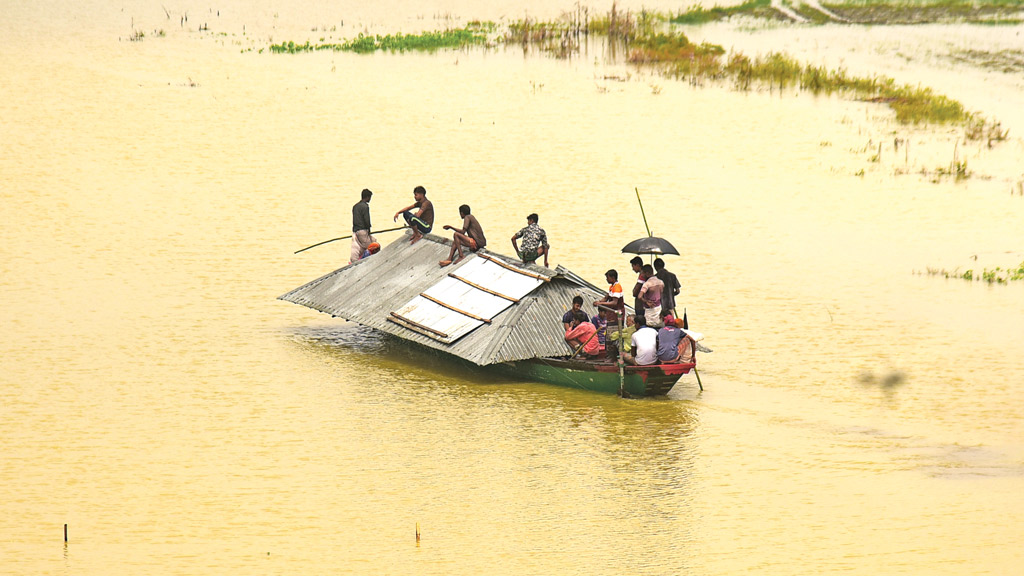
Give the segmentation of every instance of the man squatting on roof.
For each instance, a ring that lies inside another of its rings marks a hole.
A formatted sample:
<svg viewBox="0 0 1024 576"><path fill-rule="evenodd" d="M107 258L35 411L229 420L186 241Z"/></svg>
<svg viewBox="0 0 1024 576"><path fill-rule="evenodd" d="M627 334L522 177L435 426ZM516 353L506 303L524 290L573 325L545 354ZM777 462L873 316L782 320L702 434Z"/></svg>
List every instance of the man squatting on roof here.
<svg viewBox="0 0 1024 576"><path fill-rule="evenodd" d="M413 232L412 238L410 244L416 243L423 235L431 232L434 219L434 210L432 204L426 197L426 189L422 186L416 186L413 192L415 203L397 211L394 216L396 223L399 216L403 216L407 224L412 228ZM417 209L415 213L411 211Z"/></svg>
<svg viewBox="0 0 1024 576"><path fill-rule="evenodd" d="M352 221L353 219L352 232L353 232L350 253L350 264L355 261L359 260L372 243L376 243L376 239L369 233L371 229L369 203L373 194L371 190L367 189L363 189L361 195L361 200L352 207Z"/></svg>
<svg viewBox="0 0 1024 576"><path fill-rule="evenodd" d="M539 219L538 214L534 213L527 216L527 221L528 225L513 235L511 241L516 254L520 257L524 264L535 263L541 254L544 256L544 266L548 267L548 258L550 250L547 240L545 231L537 225ZM522 249L521 251L516 241L521 237L523 241Z"/></svg>
<svg viewBox="0 0 1024 576"><path fill-rule="evenodd" d="M448 225L444 225L443 230L453 230L453 243L447 259L439 262L440 267L444 267L462 260L464 258L463 245L473 252L486 247L486 240L481 226L476 217L471 214L470 205L464 204L459 207L460 215L463 219L462 229ZM456 252L458 252L458 259L452 259Z"/></svg>

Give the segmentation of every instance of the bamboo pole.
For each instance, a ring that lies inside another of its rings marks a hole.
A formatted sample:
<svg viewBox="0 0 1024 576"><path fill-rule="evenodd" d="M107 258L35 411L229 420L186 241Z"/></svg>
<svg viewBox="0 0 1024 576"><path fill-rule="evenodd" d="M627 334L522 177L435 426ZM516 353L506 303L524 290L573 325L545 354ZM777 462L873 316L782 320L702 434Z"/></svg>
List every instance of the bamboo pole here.
<svg viewBox="0 0 1024 576"><path fill-rule="evenodd" d="M328 240L306 247L293 253L296 254L305 251L318 246L332 242L351 238L353 234L348 235ZM397 230L407 228L407 226L402 226L383 230L375 231L371 231L370 234L378 234Z"/></svg>

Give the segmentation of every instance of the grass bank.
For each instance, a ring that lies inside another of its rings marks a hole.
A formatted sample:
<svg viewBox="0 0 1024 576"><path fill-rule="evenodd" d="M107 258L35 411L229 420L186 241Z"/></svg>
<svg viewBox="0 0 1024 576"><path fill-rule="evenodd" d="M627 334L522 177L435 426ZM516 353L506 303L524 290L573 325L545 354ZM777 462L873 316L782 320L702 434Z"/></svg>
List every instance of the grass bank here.
<svg viewBox="0 0 1024 576"><path fill-rule="evenodd" d="M904 124L961 125L967 139L997 141L1005 139L1007 134L998 123L966 110L962 104L926 87L897 84L894 79L882 76L868 77L851 76L844 70L804 64L785 54L775 53L751 57L739 52L727 53L723 47L712 43L693 44L683 32L674 29L671 23L679 20L660 13L619 11L614 4L607 14L590 14L589 9L579 6L556 21L520 20L511 22L499 30L493 22L472 22L463 28L409 35L372 36L360 34L357 38L341 43L297 44L291 41L270 46L271 52L292 54L311 51L328 50L367 53L385 50L395 52L440 50L502 43L543 50L563 58L579 55L582 41L591 34L606 36L632 65L652 68L667 76L691 81L710 80L731 82L738 90L751 90L757 87L800 90L818 94L840 93L863 100L884 104L892 109L898 122ZM722 9L714 14L737 14L771 8L768 0L751 0L734 8ZM993 4L1007 3L1017 5L1024 0L981 0ZM710 13L701 8L693 8L689 14Z"/></svg>
<svg viewBox="0 0 1024 576"><path fill-rule="evenodd" d="M695 25L724 20L738 16L769 20L792 21L799 19L804 22L818 24L834 22L868 25L899 25L961 22L975 24L1008 25L1018 24L1024 21L1024 2L1020 0L901 0L894 1L860 0L826 1L820 3L822 10L808 3L791 0L782 0L780 9L772 6L770 0L749 0L739 5L724 7L715 5L707 9L700 3L670 17L670 21L677 24Z"/></svg>

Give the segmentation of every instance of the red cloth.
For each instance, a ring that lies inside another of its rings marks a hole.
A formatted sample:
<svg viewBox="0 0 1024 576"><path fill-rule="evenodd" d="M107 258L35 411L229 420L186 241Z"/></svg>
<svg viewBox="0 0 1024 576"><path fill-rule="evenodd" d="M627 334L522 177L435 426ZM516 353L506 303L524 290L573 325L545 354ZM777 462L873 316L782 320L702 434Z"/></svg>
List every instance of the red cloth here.
<svg viewBox="0 0 1024 576"><path fill-rule="evenodd" d="M580 342L585 342L582 352L590 356L600 353L600 346L598 338L595 334L597 330L595 326L590 322L582 322L574 328L568 331L565 336L566 340L576 340Z"/></svg>

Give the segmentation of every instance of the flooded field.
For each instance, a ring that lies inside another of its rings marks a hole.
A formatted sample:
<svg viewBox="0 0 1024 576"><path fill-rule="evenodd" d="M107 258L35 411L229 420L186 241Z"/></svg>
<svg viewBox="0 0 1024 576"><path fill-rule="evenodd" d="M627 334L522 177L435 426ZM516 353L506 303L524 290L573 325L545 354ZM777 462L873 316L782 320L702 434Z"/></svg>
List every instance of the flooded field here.
<svg viewBox="0 0 1024 576"><path fill-rule="evenodd" d="M5 226L0 227L0 418L0 574L392 574L645 574L820 573L1007 574L1021 565L1024 528L1024 282L997 284L927 273L1017 267L1024 261L1024 83L1017 67L1022 26L809 26L742 20L682 28L689 37L753 55L778 51L804 61L933 88L1009 130L1002 142L966 140L961 126L900 125L884 104L763 87L740 92L727 82L687 82L631 65L598 38L565 60L512 46L423 53L269 53L270 44L460 27L472 19L554 18L572 6L432 1L383 6L341 3L125 4L49 2L10 6L0 26L0 179ZM687 376L665 399L627 400L483 374L414 350L380 334L275 298L347 262L348 247L335 243L295 255L297 249L347 233L359 190L371 187L374 228L388 225L418 184L427 187L440 224L457 222L459 204L470 203L495 250L511 253L509 238L534 211L552 239L552 260L599 284L605 269L629 270L620 246L646 233L633 189L641 191L652 230L681 249L667 264L685 284L680 301L714 353L699 356L704 392Z"/></svg>

